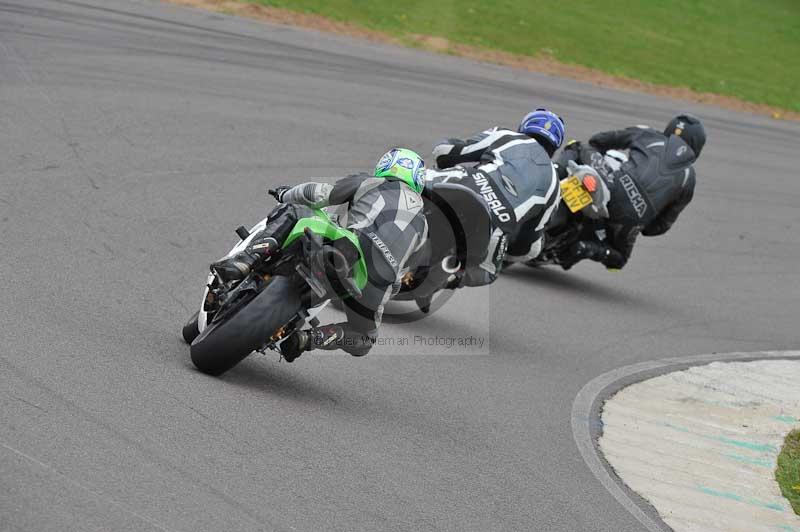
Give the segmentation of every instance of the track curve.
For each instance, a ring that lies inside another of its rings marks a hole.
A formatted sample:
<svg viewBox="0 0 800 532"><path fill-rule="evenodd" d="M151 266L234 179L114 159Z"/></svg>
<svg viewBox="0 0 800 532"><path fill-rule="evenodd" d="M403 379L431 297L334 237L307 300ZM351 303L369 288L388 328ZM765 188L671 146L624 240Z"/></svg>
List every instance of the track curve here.
<svg viewBox="0 0 800 532"><path fill-rule="evenodd" d="M584 384L613 368L650 360L715 352L796 349L800 270L800 184L794 163L799 125L618 91L483 64L142 1L0 0L0 224L4 304L0 306L0 530L463 530L634 531L642 527L595 479L572 440L571 404ZM550 106L565 117L571 138L632 123L662 124L677 110L690 109L706 118L710 139L701 161L696 199L668 236L641 241L627 270L612 275L589 263L568 272L514 268L491 288L460 292L433 317L413 324L386 324L386 338L481 337L484 344L456 349L434 340L421 346L380 345L363 361L342 356L309 356L292 365L253 356L221 380L194 372L178 331L196 305L206 265L230 246L234 228L263 217L266 187L315 175L335 175L369 167L388 145L402 144L426 153L441 136L469 134L490 124L514 124L522 113L536 104Z"/></svg>

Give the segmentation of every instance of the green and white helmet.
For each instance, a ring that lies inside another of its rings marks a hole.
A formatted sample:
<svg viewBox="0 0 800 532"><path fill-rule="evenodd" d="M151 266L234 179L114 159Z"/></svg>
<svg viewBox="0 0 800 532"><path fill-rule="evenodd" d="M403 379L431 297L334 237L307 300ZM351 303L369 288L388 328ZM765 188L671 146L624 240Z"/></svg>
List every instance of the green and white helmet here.
<svg viewBox="0 0 800 532"><path fill-rule="evenodd" d="M411 150L403 148L393 148L381 157L375 168L374 176L390 179L396 179L404 182L414 191L421 193L424 187L425 167L423 159L415 152Z"/></svg>

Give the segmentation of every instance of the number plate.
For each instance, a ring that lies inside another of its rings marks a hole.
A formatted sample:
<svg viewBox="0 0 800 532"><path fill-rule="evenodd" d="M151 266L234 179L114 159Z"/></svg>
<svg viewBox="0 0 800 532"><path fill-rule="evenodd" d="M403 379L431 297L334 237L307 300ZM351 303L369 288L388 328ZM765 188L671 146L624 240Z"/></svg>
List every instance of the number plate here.
<svg viewBox="0 0 800 532"><path fill-rule="evenodd" d="M575 213L587 206L593 203L592 197L589 193L583 186L580 180L575 176L571 176L559 182L560 183L561 195L563 200L571 212Z"/></svg>

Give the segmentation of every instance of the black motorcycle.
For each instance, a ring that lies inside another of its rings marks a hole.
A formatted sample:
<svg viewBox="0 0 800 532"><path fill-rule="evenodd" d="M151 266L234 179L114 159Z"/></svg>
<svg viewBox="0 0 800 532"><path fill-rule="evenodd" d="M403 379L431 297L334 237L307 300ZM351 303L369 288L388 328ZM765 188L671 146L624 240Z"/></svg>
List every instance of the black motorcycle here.
<svg viewBox="0 0 800 532"><path fill-rule="evenodd" d="M578 165L573 161L569 161L567 167L570 175L560 182L561 201L545 227L543 247L540 255L524 264L534 267L551 264L564 265L563 257L569 256L568 252L575 243L582 240L597 240L602 241L606 239L606 221L608 217L607 205L610 199L610 192L605 182L592 167Z"/></svg>

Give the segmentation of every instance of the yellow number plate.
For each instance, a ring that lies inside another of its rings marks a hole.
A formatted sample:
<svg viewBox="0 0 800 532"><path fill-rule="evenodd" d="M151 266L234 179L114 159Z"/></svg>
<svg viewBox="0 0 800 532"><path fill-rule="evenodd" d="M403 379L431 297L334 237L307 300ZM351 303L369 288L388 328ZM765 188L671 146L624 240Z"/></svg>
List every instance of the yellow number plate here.
<svg viewBox="0 0 800 532"><path fill-rule="evenodd" d="M561 195L563 200L571 211L574 213L593 203L592 198L588 191L584 188L580 180L575 176L571 176L559 182L560 183Z"/></svg>

